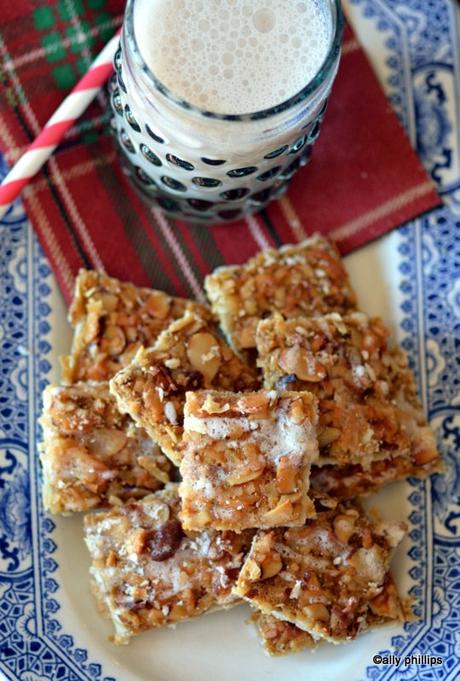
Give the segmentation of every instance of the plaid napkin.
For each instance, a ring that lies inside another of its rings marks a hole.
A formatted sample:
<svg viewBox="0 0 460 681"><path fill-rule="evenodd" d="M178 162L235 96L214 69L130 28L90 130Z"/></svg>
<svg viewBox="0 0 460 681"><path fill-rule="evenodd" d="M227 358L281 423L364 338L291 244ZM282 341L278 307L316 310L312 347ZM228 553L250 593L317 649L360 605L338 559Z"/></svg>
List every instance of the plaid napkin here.
<svg viewBox="0 0 460 681"><path fill-rule="evenodd" d="M201 296L202 277L219 264L240 263L262 247L300 240L315 230L334 238L345 254L439 204L440 199L388 103L365 56L350 29L346 31L342 63L320 139L315 147L312 163L297 174L287 195L253 218L230 225L206 227L170 221L160 210L148 208L141 202L120 169L109 130L106 95L103 91L78 124L70 131L50 162L23 194L26 208L67 300L71 297L74 276L80 267L102 268L115 277L130 279L140 285L152 285L182 295ZM25 150L69 90L88 67L93 57L121 23L124 0L16 0L3 3L0 19L1 88L0 109L0 145L12 164Z"/></svg>

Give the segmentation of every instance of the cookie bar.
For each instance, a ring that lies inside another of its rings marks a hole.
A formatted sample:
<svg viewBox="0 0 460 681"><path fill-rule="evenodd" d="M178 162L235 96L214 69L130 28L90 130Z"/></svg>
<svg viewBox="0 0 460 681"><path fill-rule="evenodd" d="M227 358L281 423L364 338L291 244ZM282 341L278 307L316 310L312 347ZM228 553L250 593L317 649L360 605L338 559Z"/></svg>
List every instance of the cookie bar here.
<svg viewBox="0 0 460 681"><path fill-rule="evenodd" d="M264 613L292 623L310 634L315 640L322 639L337 643L356 637L360 631L368 627L373 610L370 604L383 595L389 576L389 564L394 550L403 538L406 529L404 523L371 523L356 503L347 500L331 510L320 510L315 520L307 520L305 526L298 528L282 528L258 532L239 576L234 592ZM403 615L397 602L387 606L389 612L394 605L395 620Z"/></svg>
<svg viewBox="0 0 460 681"><path fill-rule="evenodd" d="M190 300L172 297L163 292L134 286L133 284L119 281L97 271L89 271L81 270L77 278L74 299L70 308L69 319L74 329L74 337L70 356L61 357L63 383L68 384L88 380L106 381L121 368L129 363L139 347L152 345L160 333L174 319L181 317L186 310L195 311L206 319L210 319L210 313L207 307Z"/></svg>
<svg viewBox="0 0 460 681"><path fill-rule="evenodd" d="M362 495L366 495L376 491L383 486L396 481L414 477L422 478L437 472L442 472L443 468L441 459L437 459L426 465L419 465L407 457L401 456L373 462L366 468L358 464L342 466L338 465L313 466L311 470L310 482L312 490L316 493L322 493L337 499L351 498Z"/></svg>
<svg viewBox="0 0 460 681"><path fill-rule="evenodd" d="M117 398L120 409L130 414L137 424L144 428L178 466L180 459L180 443L183 432L183 413L186 391L204 388L240 391L256 389L260 385L256 373L245 365L203 319L190 311L181 318L171 323L169 327L161 333L152 349L140 349L130 365L118 373L111 381L111 390Z"/></svg>
<svg viewBox="0 0 460 681"><path fill-rule="evenodd" d="M92 558L91 576L95 584L94 591L101 608L110 615L116 631L115 642L126 643L131 636L146 630L173 624L199 615L211 609L233 607L239 600L232 593L232 587L250 544L252 532L241 533L206 531L200 534L184 531L178 519L179 500L176 485L170 484L166 488L139 501L114 508L108 512L87 515L84 520L85 540Z"/></svg>
<svg viewBox="0 0 460 681"><path fill-rule="evenodd" d="M301 652L304 649L313 650L317 647L318 643L310 634L291 623L286 621L282 621L259 611L252 612L250 620L255 624L260 639L266 651L273 656L282 656L288 654Z"/></svg>
<svg viewBox="0 0 460 681"><path fill-rule="evenodd" d="M197 530L208 527L221 530L232 529L239 531L248 528L302 525L307 517L314 515L314 506L308 495L310 465L318 456L316 431L317 407L315 398L308 393L264 391L242 394L209 391L187 392L184 425L184 448L180 469L182 480L179 491L182 502L181 518L185 528Z"/></svg>
<svg viewBox="0 0 460 681"><path fill-rule="evenodd" d="M130 417L122 414L118 411L115 400L109 393L108 384L89 382L66 387L48 386L44 392L44 409L41 421L43 429L43 444L41 450L41 459L43 466L43 495L45 508L54 513L66 513L83 511L141 497L162 487L169 479L171 464L143 430L136 427Z"/></svg>
<svg viewBox="0 0 460 681"><path fill-rule="evenodd" d="M266 651L273 656L280 656L305 650L314 650L321 640L315 640L310 634L291 623L255 610L250 619L255 624L260 639ZM404 609L400 599L394 581L389 573L383 585L382 591L378 596L369 602L369 611L367 615L366 628L370 629L387 624L404 621L405 617Z"/></svg>
<svg viewBox="0 0 460 681"><path fill-rule="evenodd" d="M417 398L414 378L403 352L398 347L388 347L388 332L381 320L357 312L344 316L334 313L321 317L308 319L302 318L284 320L279 314L260 322L257 332L258 365L263 369L264 385L267 389L309 390L319 398L319 426L318 433L320 452L318 466L330 463L343 465L358 464L368 468L374 460L405 456L416 467L430 471L439 458L434 437L426 421Z"/></svg>
<svg viewBox="0 0 460 681"><path fill-rule="evenodd" d="M229 342L236 351L241 353L255 348L256 327L259 320L274 312L281 312L285 317L314 316L333 311L345 312L356 308L356 297L337 251L331 242L318 234L299 244L284 246L278 250L269 249L261 252L242 266L220 267L205 279L205 288L213 309Z"/></svg>

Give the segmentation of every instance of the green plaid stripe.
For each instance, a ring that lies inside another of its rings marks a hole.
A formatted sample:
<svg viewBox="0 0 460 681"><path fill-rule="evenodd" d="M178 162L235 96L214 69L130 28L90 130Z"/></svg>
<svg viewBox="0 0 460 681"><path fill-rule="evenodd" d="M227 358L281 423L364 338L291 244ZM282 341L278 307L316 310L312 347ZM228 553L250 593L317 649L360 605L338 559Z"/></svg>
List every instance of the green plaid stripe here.
<svg viewBox="0 0 460 681"><path fill-rule="evenodd" d="M67 90L74 86L77 81L86 71L91 60L89 56L97 41L96 36L105 43L113 33L113 20L111 14L103 9L107 7L107 0L60 0L53 6L45 6L36 8L33 12L33 21L35 28L40 34L40 42L45 52L45 58L52 66L51 73L56 84L61 90Z"/></svg>

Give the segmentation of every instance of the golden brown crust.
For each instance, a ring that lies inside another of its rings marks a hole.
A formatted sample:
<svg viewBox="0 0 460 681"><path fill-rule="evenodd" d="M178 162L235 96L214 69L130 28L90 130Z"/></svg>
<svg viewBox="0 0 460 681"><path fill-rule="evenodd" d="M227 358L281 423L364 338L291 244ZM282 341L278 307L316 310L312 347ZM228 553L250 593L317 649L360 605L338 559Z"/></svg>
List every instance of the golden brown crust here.
<svg viewBox="0 0 460 681"><path fill-rule="evenodd" d="M242 266L220 267L205 279L205 288L214 313L218 319L227 338L235 351L242 353L255 348L255 335L258 321L271 313L278 312L288 318L300 316L314 316L333 311L345 312L356 308L356 297L335 246L322 236L316 235L299 244L284 246L278 250L269 249L261 252Z"/></svg>
<svg viewBox="0 0 460 681"><path fill-rule="evenodd" d="M417 398L414 378L403 352L398 348L388 346L388 332L380 318L371 319L362 313L354 313L344 316L334 313L312 319L301 318L285 320L279 315L260 322L257 332L258 364L263 370L265 388L309 390L319 398L319 425L320 465L331 463L343 465L361 464L366 470L375 459L387 459L403 456L409 460L412 467L425 467L439 461L434 437L428 426Z"/></svg>
<svg viewBox="0 0 460 681"><path fill-rule="evenodd" d="M185 527L192 529L206 528L242 530L246 528L302 525L306 517L314 516L314 507L308 495L310 465L317 457L317 442L316 435L317 407L315 399L308 393L265 391L238 394L212 391L187 392L184 426L184 451L180 469L182 480L180 491L182 502L181 517Z"/></svg>
<svg viewBox="0 0 460 681"><path fill-rule="evenodd" d="M183 433L183 413L186 391L204 388L241 391L255 389L260 385L255 371L244 364L215 332L206 321L194 313L187 312L184 316L173 322L159 336L153 348L139 350L131 364L116 375L111 382L111 390L117 398L120 408L130 414L137 424L143 427L177 465L180 461L180 444Z"/></svg>
<svg viewBox="0 0 460 681"><path fill-rule="evenodd" d="M315 640L310 634L291 623L265 614L259 611L255 611L250 618L256 627L261 641L266 651L273 656L281 656L306 650L314 650L322 640ZM382 592L374 599L370 601L366 622L366 629L371 629L388 624L405 621L411 619L411 610L406 614L404 606L398 594L397 589L392 577L388 574L383 585Z"/></svg>
<svg viewBox="0 0 460 681"><path fill-rule="evenodd" d="M136 352L143 345L147 347L152 345L162 330L166 328L172 320L179 318L188 310L195 312L206 319L212 318L208 308L194 301L172 297L163 292L145 288L139 288L128 282L123 282L96 271L81 270L77 278L74 297L69 314L70 321L75 330L71 354L61 358L63 372L63 383L68 384L87 380L106 381L121 368L129 363Z"/></svg>
<svg viewBox="0 0 460 681"><path fill-rule="evenodd" d="M231 590L253 536L251 532L236 534L231 532L219 533L211 530L199 534L183 530L178 519L179 500L176 485L170 484L164 489L138 502L128 504L105 513L89 514L84 518L85 538L92 560L91 574L95 582L98 599L110 615L116 630L115 642L124 643L131 636L152 628L167 626L199 615L211 609L233 607L238 601Z"/></svg>
<svg viewBox="0 0 460 681"><path fill-rule="evenodd" d="M370 523L357 503L349 501L340 504L333 510L320 511L316 519L307 521L305 526L300 528L282 528L257 532L234 591L264 613L295 624L316 639L325 639L335 643L354 638L369 624L368 618L371 613L397 618L402 617L400 604L396 591L383 595L389 576L389 565L393 551L404 535L405 527L404 523Z"/></svg>
<svg viewBox="0 0 460 681"><path fill-rule="evenodd" d="M312 491L316 493L322 493L337 499L344 499L369 494L390 483L410 477L424 478L437 472L442 472L443 468L441 459L437 459L432 462L422 466L415 463L409 458L404 456L372 462L369 467L365 468L359 464L343 466L339 465L313 466L311 470L310 482Z"/></svg>
<svg viewBox="0 0 460 681"><path fill-rule="evenodd" d="M44 392L44 410L42 420L44 439L41 454L43 469L43 492L45 508L54 513L66 513L82 511L98 507L104 507L130 499L140 498L162 487L169 479L172 465L142 429L137 428L129 417L120 413L106 383L90 383L64 387L48 386Z"/></svg>
<svg viewBox="0 0 460 681"><path fill-rule="evenodd" d="M269 615L261 613L259 610L252 613L250 620L255 624L259 637L266 651L272 656L281 656L300 652L306 649L311 650L317 648L318 642L313 639L310 634L297 627L297 626L288 622L279 620Z"/></svg>

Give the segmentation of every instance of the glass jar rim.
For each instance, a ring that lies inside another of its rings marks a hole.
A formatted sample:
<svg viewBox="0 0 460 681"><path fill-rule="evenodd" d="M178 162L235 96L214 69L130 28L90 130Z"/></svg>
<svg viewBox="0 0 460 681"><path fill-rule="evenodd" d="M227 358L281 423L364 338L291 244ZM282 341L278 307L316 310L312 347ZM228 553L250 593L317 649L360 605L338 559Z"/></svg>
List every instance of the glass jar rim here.
<svg viewBox="0 0 460 681"><path fill-rule="evenodd" d="M322 65L316 74L299 92L277 105L254 112L238 114L231 114L219 113L204 109L190 103L177 95L157 78L143 58L136 39L134 27L134 5L136 0L128 0L123 27L123 34L129 42L138 63L144 74L159 93L168 100L180 107L204 118L226 121L246 121L266 119L289 110L304 101L319 90L333 69L340 52L345 21L341 5L341 0L330 0L331 6L335 8L335 20L333 27L331 43Z"/></svg>

